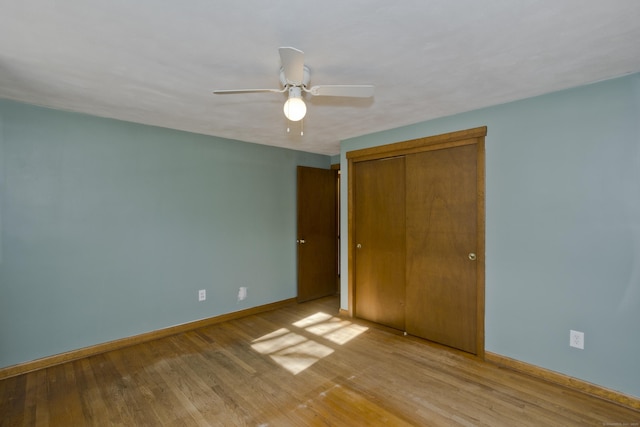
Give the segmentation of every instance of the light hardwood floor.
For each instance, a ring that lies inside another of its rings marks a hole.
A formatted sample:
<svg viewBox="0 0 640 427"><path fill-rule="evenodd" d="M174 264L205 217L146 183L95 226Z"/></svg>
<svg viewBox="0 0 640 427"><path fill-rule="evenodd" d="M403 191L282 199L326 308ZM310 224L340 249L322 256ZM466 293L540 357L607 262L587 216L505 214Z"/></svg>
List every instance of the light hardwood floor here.
<svg viewBox="0 0 640 427"><path fill-rule="evenodd" d="M236 426L373 426L377 425L462 426L573 426L640 425L639 412L477 360L473 357L363 322L338 317L337 298L326 298L211 326L83 359L0 381L0 426L162 426Z"/></svg>

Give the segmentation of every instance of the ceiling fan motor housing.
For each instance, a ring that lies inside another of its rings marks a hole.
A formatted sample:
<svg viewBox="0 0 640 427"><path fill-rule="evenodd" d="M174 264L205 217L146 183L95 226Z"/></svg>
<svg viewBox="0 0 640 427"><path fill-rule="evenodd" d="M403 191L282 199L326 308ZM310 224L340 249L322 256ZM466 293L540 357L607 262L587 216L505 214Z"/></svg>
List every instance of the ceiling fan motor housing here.
<svg viewBox="0 0 640 427"><path fill-rule="evenodd" d="M284 68L283 66L280 70L280 81L283 87L307 87L310 80L310 72L308 67L304 65L303 70L303 77L302 82L295 82L287 80L285 75Z"/></svg>
<svg viewBox="0 0 640 427"><path fill-rule="evenodd" d="M302 94L302 90L300 86L289 86L288 89L288 94L289 98L301 98Z"/></svg>

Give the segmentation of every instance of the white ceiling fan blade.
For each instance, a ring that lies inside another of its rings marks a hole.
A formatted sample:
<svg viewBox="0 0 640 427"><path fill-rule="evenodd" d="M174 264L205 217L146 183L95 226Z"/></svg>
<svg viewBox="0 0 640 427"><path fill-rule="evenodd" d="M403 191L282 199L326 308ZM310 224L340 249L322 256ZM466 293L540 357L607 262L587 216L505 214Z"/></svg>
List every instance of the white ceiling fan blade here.
<svg viewBox="0 0 640 427"><path fill-rule="evenodd" d="M353 97L365 98L374 96L374 85L318 85L310 88L310 89L306 91L315 96L330 96Z"/></svg>
<svg viewBox="0 0 640 427"><path fill-rule="evenodd" d="M286 89L281 90L279 89L233 89L231 90L214 90L213 93L216 94L232 94L255 93L262 93L266 92L277 93L283 93Z"/></svg>
<svg viewBox="0 0 640 427"><path fill-rule="evenodd" d="M280 47L279 52L284 73L285 78L287 82L293 85L300 85L303 83L304 73L304 53L301 51L292 47Z"/></svg>

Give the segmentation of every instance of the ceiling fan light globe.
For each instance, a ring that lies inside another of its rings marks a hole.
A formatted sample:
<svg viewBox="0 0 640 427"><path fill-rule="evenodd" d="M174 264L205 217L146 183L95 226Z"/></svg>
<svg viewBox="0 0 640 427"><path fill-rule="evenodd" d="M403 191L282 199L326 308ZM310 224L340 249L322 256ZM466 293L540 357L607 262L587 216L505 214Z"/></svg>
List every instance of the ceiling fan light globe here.
<svg viewBox="0 0 640 427"><path fill-rule="evenodd" d="M307 108L306 109L306 105L302 99L296 97L288 98L283 107L284 114L288 120L293 121L299 121L305 117Z"/></svg>

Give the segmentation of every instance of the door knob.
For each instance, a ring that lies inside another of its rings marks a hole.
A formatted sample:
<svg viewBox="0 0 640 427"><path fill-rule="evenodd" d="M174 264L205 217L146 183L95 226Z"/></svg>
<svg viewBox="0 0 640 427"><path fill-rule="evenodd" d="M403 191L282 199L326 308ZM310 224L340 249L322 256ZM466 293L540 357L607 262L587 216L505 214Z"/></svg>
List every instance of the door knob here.
<svg viewBox="0 0 640 427"><path fill-rule="evenodd" d="M476 254L474 253L469 253L468 258L473 261L476 260Z"/></svg>
<svg viewBox="0 0 640 427"><path fill-rule="evenodd" d="M304 239L300 239L296 241L298 242L296 243L304 244L305 242L305 240Z"/></svg>
<svg viewBox="0 0 640 427"><path fill-rule="evenodd" d="M356 246L357 249L361 249L362 247L362 245L358 243Z"/></svg>

